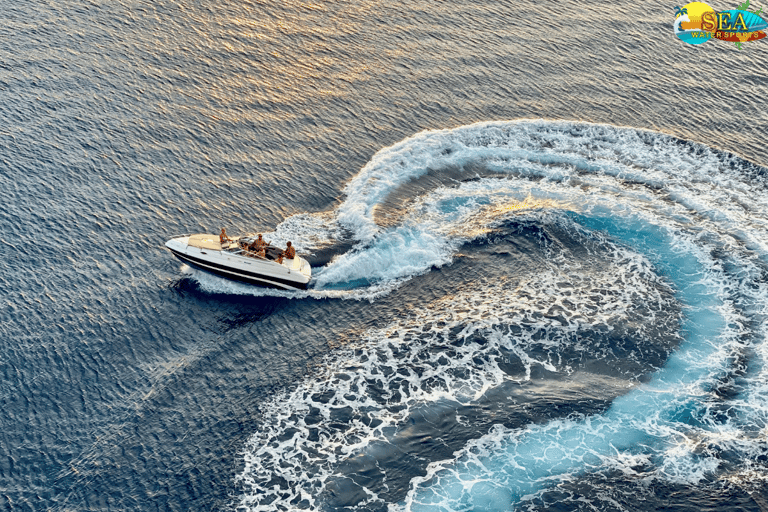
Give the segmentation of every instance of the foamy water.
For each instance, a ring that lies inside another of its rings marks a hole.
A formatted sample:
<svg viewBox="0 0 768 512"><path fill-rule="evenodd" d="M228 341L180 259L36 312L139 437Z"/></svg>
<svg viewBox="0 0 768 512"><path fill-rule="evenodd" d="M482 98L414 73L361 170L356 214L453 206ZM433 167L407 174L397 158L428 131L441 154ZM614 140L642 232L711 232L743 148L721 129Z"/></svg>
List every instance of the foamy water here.
<svg viewBox="0 0 768 512"><path fill-rule="evenodd" d="M350 294L370 294L370 286L392 285L387 291L435 267L450 265L463 245L485 240L502 226L556 227L581 241L581 255L541 240L541 249L550 260L546 273L506 280L497 268L492 279L411 311L409 317L364 334L354 346L337 350L303 382L264 405L263 424L247 446L241 481L248 491L239 504L254 511L276 507L322 509L345 505L370 506L388 501L388 451L407 451L407 433L415 417L454 418L446 424L466 424L466 411L490 400L516 407L508 386L531 382L531 369L559 375L588 397L591 372L579 369L573 354L580 351L615 368L609 386L617 397L605 411L514 428L477 422L478 435L445 459L433 460L422 452L408 490L392 508L407 510L502 510L537 499L553 487L591 475L625 472L643 486L653 480L698 484L728 480L755 472L766 452L765 370L768 239L768 198L763 181L743 182L755 169L713 151L654 133L604 126L526 121L472 125L454 130L421 133L378 153L346 187L348 197L335 211L331 221L344 228L357 243L321 270L313 294L335 285L352 283ZM428 172L438 173L442 167L465 179L419 192L395 225L384 227L375 222L375 210L390 194ZM645 378L621 366L655 345L674 339L681 343L662 368ZM594 332L630 331L631 347L619 357L612 346L594 346ZM735 398L721 390L731 386L739 390Z"/></svg>

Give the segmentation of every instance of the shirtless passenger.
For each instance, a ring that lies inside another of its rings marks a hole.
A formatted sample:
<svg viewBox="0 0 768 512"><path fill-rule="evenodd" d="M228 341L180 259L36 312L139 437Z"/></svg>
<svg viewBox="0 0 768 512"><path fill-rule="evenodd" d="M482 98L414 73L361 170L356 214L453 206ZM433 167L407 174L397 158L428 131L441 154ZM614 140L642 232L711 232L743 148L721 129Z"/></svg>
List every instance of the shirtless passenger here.
<svg viewBox="0 0 768 512"><path fill-rule="evenodd" d="M295 249L290 241L288 241L287 244L287 248L282 252L282 256L288 259L294 259L295 257Z"/></svg>

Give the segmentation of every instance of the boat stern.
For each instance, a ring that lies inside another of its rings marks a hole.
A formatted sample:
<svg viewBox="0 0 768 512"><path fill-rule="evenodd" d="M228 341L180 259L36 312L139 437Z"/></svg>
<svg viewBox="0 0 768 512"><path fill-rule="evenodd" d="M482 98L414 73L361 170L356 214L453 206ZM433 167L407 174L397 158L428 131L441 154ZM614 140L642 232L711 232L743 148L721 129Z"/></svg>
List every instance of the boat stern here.
<svg viewBox="0 0 768 512"><path fill-rule="evenodd" d="M307 282L311 281L312 274L312 270L310 265L306 259L302 258L295 258L299 260L298 269L297 269L302 275L306 277Z"/></svg>

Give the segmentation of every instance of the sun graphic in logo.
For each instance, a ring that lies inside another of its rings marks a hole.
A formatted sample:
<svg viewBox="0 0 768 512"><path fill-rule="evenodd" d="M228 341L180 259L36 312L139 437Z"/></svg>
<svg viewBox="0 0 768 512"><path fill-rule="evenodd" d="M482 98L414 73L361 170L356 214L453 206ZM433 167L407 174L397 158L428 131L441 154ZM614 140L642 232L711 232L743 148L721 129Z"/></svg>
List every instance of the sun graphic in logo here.
<svg viewBox="0 0 768 512"><path fill-rule="evenodd" d="M707 15L708 18L714 19L715 15L715 11L708 5L702 2L693 2L687 4L681 9L677 9L677 17L674 26L675 34L684 42L695 45L704 43L712 37L712 32L702 29L705 13L712 13Z"/></svg>

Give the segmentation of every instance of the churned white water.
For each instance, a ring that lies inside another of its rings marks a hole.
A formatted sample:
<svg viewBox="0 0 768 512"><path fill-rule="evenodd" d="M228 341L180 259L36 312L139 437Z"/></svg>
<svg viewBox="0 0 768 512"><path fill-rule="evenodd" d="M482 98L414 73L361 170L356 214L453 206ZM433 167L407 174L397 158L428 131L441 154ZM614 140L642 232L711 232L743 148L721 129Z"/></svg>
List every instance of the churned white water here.
<svg viewBox="0 0 768 512"><path fill-rule="evenodd" d="M747 185L743 174L753 170L732 165L728 156L658 134L606 126L536 121L482 123L451 130L421 133L379 152L346 187L347 199L310 235L300 232L291 218L275 230L279 237L289 236L309 251L336 236L350 236L355 245L319 271L310 296L375 298L436 267L451 265L462 246L483 240L504 225L556 226L582 241L586 256L543 245L549 260L545 270L523 278L478 280L471 287L413 310L409 317L361 334L356 344L338 349L300 384L265 403L264 422L245 450L245 470L238 478L249 490L239 505L254 510L330 507L345 493L356 506L383 502L388 472L378 463L392 458L391 451L407 450L408 429L415 415L451 416L457 425L467 425L463 412L491 400L516 408L507 386L531 381L532 367L569 379L570 390L590 396L591 374L575 369L568 354L582 350L610 362L615 348L586 345L581 332L608 332L629 326L638 345L616 361L642 358L644 344L652 346L660 335L679 339L679 346L657 372L640 380L620 368L600 385L617 396L604 412L578 414L514 428L492 423L449 456L436 461L422 456L423 467L394 508L405 510L508 510L560 484L588 475L618 471L637 476L638 486L653 480L694 483L752 473L768 450L765 368L767 323L768 201L764 180ZM374 212L395 191L427 173L439 174L442 168L461 178L415 195L395 225L380 226ZM355 481L352 468L384 475ZM719 474L724 450L739 461L728 460L729 472ZM511 354L521 365L514 371L504 366Z"/></svg>

